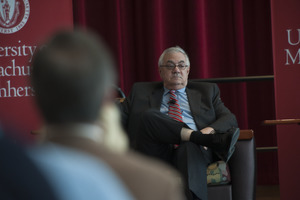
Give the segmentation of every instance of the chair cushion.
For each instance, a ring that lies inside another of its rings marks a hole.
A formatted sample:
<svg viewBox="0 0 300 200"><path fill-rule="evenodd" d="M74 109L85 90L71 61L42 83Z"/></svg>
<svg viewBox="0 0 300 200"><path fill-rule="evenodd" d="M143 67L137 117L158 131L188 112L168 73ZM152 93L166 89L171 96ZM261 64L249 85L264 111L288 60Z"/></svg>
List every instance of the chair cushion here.
<svg viewBox="0 0 300 200"><path fill-rule="evenodd" d="M218 162L211 163L207 168L207 184L210 185L228 184L231 180L230 173L229 169L228 164L223 161L216 161Z"/></svg>

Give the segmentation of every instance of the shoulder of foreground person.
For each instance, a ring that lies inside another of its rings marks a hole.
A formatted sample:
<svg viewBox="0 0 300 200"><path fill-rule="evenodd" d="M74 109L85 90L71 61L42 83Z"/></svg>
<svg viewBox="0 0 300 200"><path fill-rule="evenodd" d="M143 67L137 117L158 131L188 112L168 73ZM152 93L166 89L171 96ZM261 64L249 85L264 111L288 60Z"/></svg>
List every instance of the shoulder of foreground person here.
<svg viewBox="0 0 300 200"><path fill-rule="evenodd" d="M125 153L121 154L116 154L109 151L106 155L102 155L101 158L108 163L107 164L111 166L131 192L137 199L150 200L181 200L185 199L183 192L183 185L181 177L177 171L173 168L155 159L150 158L133 151L129 151Z"/></svg>
<svg viewBox="0 0 300 200"><path fill-rule="evenodd" d="M138 153L132 151L128 151L121 153L116 153L105 147L89 140L77 139L67 138L69 139L52 141L56 143L87 152L91 154L107 164L111 168L124 184L125 186L134 197L139 200L181 200L185 199L183 191L183 187L180 176L177 171L169 166L156 160L144 156Z"/></svg>

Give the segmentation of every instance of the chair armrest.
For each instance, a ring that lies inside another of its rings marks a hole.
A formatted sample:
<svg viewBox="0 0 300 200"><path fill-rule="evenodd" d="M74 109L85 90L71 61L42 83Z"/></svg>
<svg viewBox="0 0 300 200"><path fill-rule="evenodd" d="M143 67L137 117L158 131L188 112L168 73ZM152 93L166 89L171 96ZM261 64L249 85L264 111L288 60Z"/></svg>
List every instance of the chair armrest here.
<svg viewBox="0 0 300 200"><path fill-rule="evenodd" d="M263 123L265 125L273 125L288 124L299 124L300 126L300 119L279 119L277 120L264 120Z"/></svg>
<svg viewBox="0 0 300 200"><path fill-rule="evenodd" d="M254 131L251 129L242 129L241 131L240 129L240 134L238 140L250 140L252 139L254 135Z"/></svg>

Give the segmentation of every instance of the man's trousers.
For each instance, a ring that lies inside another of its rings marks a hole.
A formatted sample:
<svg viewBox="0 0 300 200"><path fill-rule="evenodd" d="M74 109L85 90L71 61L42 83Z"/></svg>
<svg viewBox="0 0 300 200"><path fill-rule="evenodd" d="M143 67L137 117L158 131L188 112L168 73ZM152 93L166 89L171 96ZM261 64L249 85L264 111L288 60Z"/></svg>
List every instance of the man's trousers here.
<svg viewBox="0 0 300 200"><path fill-rule="evenodd" d="M142 119L142 123L140 126L140 130L137 136L137 150L147 155L158 158L170 164L179 170L186 185L186 194L189 199L195 199L195 194L199 199L206 200L207 198L207 178L206 171L207 165L213 161L212 154L210 149L206 150L201 146L191 142L182 142L180 134L182 128L184 127L188 128L186 124L181 122L176 121L168 116L156 110L148 110L143 113ZM174 144L179 144L178 148L174 148Z"/></svg>

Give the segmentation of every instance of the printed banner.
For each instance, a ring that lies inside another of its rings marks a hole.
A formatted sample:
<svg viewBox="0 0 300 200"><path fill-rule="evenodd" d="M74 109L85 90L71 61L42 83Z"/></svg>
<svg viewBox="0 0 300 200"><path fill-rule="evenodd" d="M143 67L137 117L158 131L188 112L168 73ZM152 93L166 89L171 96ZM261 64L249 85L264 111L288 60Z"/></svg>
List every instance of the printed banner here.
<svg viewBox="0 0 300 200"><path fill-rule="evenodd" d="M25 0L0 0L0 126L6 131L21 139L29 142L32 137L30 134L31 130L39 129L41 119L33 101L34 91L29 81L30 71L30 65L34 52L38 49L38 44L55 31L62 28L73 28L73 22L72 0L53 0L49 1Z"/></svg>
<svg viewBox="0 0 300 200"><path fill-rule="evenodd" d="M274 67L275 83L275 96L276 118L279 119L300 119L300 94L299 90L300 82L300 11L300 0L272 0L271 3L272 25ZM277 125L277 134L279 169L280 195L281 200L299 199L299 188L300 150L300 125L294 124L288 125Z"/></svg>

